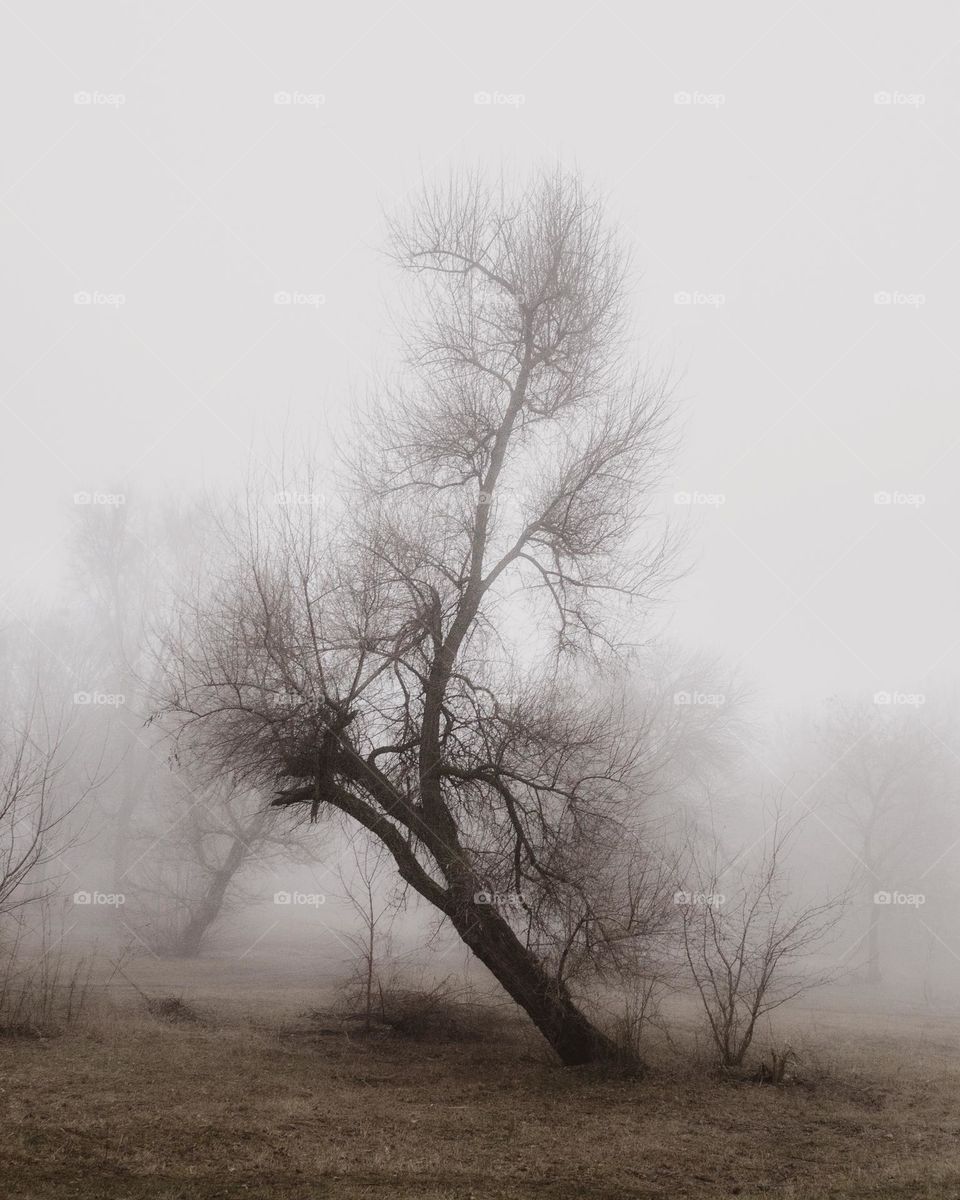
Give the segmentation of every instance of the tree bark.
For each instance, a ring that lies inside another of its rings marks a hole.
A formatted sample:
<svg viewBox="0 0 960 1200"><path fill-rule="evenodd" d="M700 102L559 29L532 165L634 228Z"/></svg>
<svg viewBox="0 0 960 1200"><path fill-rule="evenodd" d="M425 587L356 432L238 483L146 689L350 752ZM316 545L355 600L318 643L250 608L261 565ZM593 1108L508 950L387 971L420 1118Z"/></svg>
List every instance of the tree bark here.
<svg viewBox="0 0 960 1200"><path fill-rule="evenodd" d="M447 887L435 879L418 859L411 844L384 814L352 791L327 780L323 799L375 834L393 857L401 877L420 895L447 916L465 944L528 1016L562 1061L568 1067L618 1058L617 1046L579 1009L565 984L551 976L531 949L527 948L494 905L476 902L476 896L485 886L464 863L464 853L458 842L444 842L421 817L416 823L419 839L428 847L446 877ZM312 802L316 789L311 785L282 791L272 803L279 806ZM381 790L390 788L384 779Z"/></svg>
<svg viewBox="0 0 960 1200"><path fill-rule="evenodd" d="M509 925L491 906L472 902L452 907L450 919L463 941L525 1012L565 1065L572 1066L613 1059L618 1054L614 1043L594 1025L578 1007L564 984L551 978L535 956L522 943Z"/></svg>

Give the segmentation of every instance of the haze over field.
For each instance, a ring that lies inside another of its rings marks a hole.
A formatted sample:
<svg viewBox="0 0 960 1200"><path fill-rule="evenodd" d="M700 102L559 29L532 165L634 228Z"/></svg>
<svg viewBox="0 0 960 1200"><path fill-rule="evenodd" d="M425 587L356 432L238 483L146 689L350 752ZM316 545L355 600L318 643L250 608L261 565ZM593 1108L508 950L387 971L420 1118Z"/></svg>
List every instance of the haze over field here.
<svg viewBox="0 0 960 1200"><path fill-rule="evenodd" d="M339 9L188 0L34 6L11 0L0 8L8 125L0 167L0 318L0 916L0 1042L9 1114L0 1154L19 1197L148 1196L535 1195L529 1172L557 1172L553 1195L960 1196L953 1136L960 1001L960 685L957 384L960 16L951 4L788 3L490 6L470 13L415 0ZM581 1138L550 1148L576 1114L612 1147L601 1163ZM205 1097L180 1131L164 1115L187 1079ZM364 1090L376 1092L384 1142L368 1165ZM192 1121L238 1151L238 1169L196 1145ZM314 1142L293 1131L320 1112L327 1123ZM509 1120L486 1105L496 1087L511 1095ZM442 1152L451 1136L470 1141L454 1168ZM74 1080L94 1080L91 1107L78 1106ZM695 1148L689 1112L713 1112ZM255 1117L229 1096L263 1102Z"/></svg>

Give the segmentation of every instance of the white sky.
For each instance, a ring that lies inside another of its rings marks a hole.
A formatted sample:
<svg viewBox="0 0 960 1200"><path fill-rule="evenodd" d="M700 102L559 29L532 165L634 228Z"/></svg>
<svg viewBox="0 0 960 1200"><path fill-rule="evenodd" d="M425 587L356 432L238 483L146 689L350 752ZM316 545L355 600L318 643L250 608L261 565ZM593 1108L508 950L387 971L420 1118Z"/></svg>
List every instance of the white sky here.
<svg viewBox="0 0 960 1200"><path fill-rule="evenodd" d="M390 362L384 307L392 285L381 257L381 214L427 175L478 162L519 171L558 156L606 191L642 268L636 313L647 344L681 369L687 440L669 489L724 494L725 504L676 511L697 523L698 566L678 590L674 634L730 655L773 700L814 699L840 689L919 691L926 673L957 671L959 412L957 408L960 148L960 8L951 3L847 3L493 4L468 8L416 0L347 6L214 0L67 4L6 0L0 11L0 87L8 120L0 166L0 298L5 336L0 344L0 581L11 596L57 594L74 491L131 487L157 495L240 479L269 436L336 425L376 369ZM324 294L323 307L274 305L276 290ZM924 506L874 504L875 491L923 493ZM75 292L123 293L124 306L74 304ZM323 94L324 104L274 104L276 91ZM524 96L523 104L474 104L476 91ZM677 291L724 296L723 304L675 304ZM879 291L923 296L924 304L874 304ZM875 103L876 92L923 97L923 103ZM97 93L98 103L74 104L75 92ZM697 94L698 103L676 104L675 92Z"/></svg>

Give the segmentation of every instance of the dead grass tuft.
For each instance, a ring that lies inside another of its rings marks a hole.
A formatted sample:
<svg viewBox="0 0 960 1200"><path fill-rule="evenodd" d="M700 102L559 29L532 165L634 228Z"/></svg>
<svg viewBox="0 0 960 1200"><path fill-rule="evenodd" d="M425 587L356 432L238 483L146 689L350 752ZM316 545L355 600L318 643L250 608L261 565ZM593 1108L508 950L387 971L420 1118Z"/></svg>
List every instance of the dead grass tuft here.
<svg viewBox="0 0 960 1200"><path fill-rule="evenodd" d="M381 993L378 1014L380 1021L397 1036L414 1040L433 1040L463 1042L483 1042L496 1040L504 1031L504 1017L493 1008L474 1001L443 982L430 989L394 987Z"/></svg>
<svg viewBox="0 0 960 1200"><path fill-rule="evenodd" d="M172 1023L181 1023L200 1024L202 1020L196 1011L184 1002L181 997L169 996L168 997L148 998L146 1003L148 1011L153 1017Z"/></svg>

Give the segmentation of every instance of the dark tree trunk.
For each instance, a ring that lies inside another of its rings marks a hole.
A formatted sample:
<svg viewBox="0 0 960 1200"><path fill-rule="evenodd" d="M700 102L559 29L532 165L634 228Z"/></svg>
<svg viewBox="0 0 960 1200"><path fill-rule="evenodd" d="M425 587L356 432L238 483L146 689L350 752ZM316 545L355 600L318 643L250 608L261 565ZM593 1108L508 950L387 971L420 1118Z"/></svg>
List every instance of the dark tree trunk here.
<svg viewBox="0 0 960 1200"><path fill-rule="evenodd" d="M229 884L245 858L245 847L242 840L236 839L231 846L224 865L212 875L204 894L191 912L173 947L176 957L195 958L199 953L205 934L220 914Z"/></svg>
<svg viewBox="0 0 960 1200"><path fill-rule="evenodd" d="M486 966L515 1002L523 1009L565 1065L572 1066L601 1061L609 1061L617 1057L617 1050L613 1042L594 1025L577 1006L565 985L552 979L531 951L524 946L507 922L491 906L471 902L454 907L449 913L451 921L461 938L479 960Z"/></svg>
<svg viewBox="0 0 960 1200"><path fill-rule="evenodd" d="M617 1060L621 1056L614 1042L596 1027L578 1007L566 986L552 977L532 950L528 949L493 904L479 903L475 896L484 890L484 884L465 863L466 854L456 840L456 830L444 808L438 806L447 823L441 836L391 788L388 781L367 765L354 783L362 781L388 811L395 809L410 820L444 874L446 887L425 870L410 844L393 823L357 795L334 782L327 782L324 800L363 825L383 843L396 862L400 875L410 886L449 919L463 941L529 1017L565 1065L574 1066L593 1062ZM279 806L312 803L317 793L314 784L281 791L272 803ZM346 757L339 766L349 770L351 763Z"/></svg>

